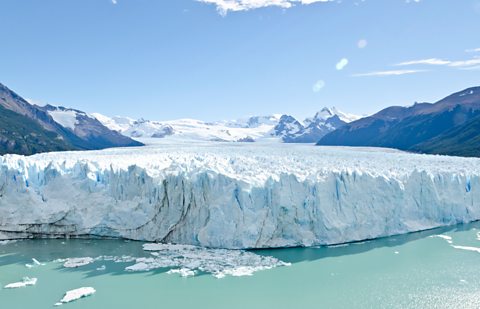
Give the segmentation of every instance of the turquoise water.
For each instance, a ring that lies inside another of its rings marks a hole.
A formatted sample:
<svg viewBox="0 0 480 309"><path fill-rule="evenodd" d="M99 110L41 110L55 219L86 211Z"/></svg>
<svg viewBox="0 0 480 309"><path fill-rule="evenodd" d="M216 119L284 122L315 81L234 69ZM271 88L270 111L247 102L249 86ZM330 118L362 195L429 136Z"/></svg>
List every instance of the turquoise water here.
<svg viewBox="0 0 480 309"><path fill-rule="evenodd" d="M210 274L198 272L196 276L185 278L175 274L167 274L168 269L163 268L145 272L128 272L124 269L135 262L118 263L102 260L77 268L66 268L55 259L71 257L95 257L104 255L146 257L151 254L142 250L142 243L116 240L26 240L0 246L0 286L19 281L25 276L38 278L37 285L16 289L0 289L0 308L50 308L61 299L66 291L82 287L94 287L97 291L94 295L61 306L67 308L401 308L480 308L480 253L451 246L480 247L477 233L480 229L480 223L465 225L335 247L282 249L254 251L259 255L275 257L292 265L255 272L252 276L216 278ZM29 268L25 264L32 264L32 257L46 264ZM452 239L452 245L446 239L430 236L438 234L449 235Z"/></svg>

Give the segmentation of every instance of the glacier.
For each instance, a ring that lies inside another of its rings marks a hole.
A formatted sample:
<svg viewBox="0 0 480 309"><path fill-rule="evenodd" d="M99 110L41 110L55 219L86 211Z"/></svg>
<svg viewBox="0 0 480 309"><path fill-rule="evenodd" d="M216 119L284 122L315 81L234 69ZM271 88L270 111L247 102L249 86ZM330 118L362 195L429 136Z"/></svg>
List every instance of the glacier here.
<svg viewBox="0 0 480 309"><path fill-rule="evenodd" d="M0 240L40 237L110 237L217 248L239 249L331 245L382 237L480 220L480 159L413 154L390 149L326 147L272 143L253 143L241 144L202 142L174 143L164 141L140 148L116 148L97 151L48 153L31 156L6 155L0 157Z"/></svg>

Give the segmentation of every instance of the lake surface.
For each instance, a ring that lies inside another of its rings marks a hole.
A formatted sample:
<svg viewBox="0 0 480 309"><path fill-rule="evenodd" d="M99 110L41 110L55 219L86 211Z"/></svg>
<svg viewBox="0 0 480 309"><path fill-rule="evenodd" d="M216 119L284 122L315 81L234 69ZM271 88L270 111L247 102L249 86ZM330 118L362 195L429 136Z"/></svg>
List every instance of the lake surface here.
<svg viewBox="0 0 480 309"><path fill-rule="evenodd" d="M158 252L144 250L143 243L119 240L26 240L0 245L0 286L19 281L24 277L38 278L36 285L15 289L0 289L0 308L50 308L62 298L66 291L82 287L92 287L97 290L94 295L60 306L67 308L266 308L480 308L480 239L480 223L476 223L333 247L262 250L250 252L241 261L270 262L277 259L292 265L276 264L274 268L265 267L249 276L242 276L242 271L217 279L211 272L196 270L195 276L183 277L176 273L170 275L168 266L148 271L126 271L127 267L137 264L132 258L150 257ZM65 258L90 257L95 259L93 263L75 268L64 268ZM223 267L219 258L233 256L227 250L206 263L211 267ZM192 259L210 258L202 250L200 255L194 255ZM45 265L35 265L33 258Z"/></svg>

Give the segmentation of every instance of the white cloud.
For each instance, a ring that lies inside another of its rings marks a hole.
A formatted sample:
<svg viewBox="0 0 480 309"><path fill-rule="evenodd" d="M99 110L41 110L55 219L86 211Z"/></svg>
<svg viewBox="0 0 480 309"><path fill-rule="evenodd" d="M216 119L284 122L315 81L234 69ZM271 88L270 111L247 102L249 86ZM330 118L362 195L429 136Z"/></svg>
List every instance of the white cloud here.
<svg viewBox="0 0 480 309"><path fill-rule="evenodd" d="M447 65L451 63L451 61L439 59L437 58L428 58L430 59L426 59L418 60L408 61L396 64L396 66L402 66L417 65L421 64L436 65Z"/></svg>
<svg viewBox="0 0 480 309"><path fill-rule="evenodd" d="M460 68L480 65L480 57L475 57L475 58L464 60L456 61L444 60L436 58L409 61L396 64L396 66L400 66L421 65L438 65L452 67Z"/></svg>
<svg viewBox="0 0 480 309"><path fill-rule="evenodd" d="M480 58L474 58L472 59L460 61L454 61L449 64L449 66L454 67L467 67L480 65Z"/></svg>
<svg viewBox="0 0 480 309"><path fill-rule="evenodd" d="M318 92L322 90L325 86L325 82L322 80L318 80L313 86L312 88L313 92Z"/></svg>
<svg viewBox="0 0 480 309"><path fill-rule="evenodd" d="M364 39L362 39L357 42L357 47L361 49L365 48L368 44L368 41Z"/></svg>
<svg viewBox="0 0 480 309"><path fill-rule="evenodd" d="M213 4L217 6L217 10L220 14L225 15L230 11L243 11L265 7L274 6L280 7L285 9L293 6L297 3L307 5L319 2L329 2L333 0L197 0L197 1L209 4Z"/></svg>
<svg viewBox="0 0 480 309"><path fill-rule="evenodd" d="M467 49L466 52L471 53L473 53L480 52L480 48L475 48L473 49Z"/></svg>
<svg viewBox="0 0 480 309"><path fill-rule="evenodd" d="M416 73L425 72L425 70L391 70L387 71L378 71L365 73L355 74L351 76L357 77L376 76L396 76Z"/></svg>
<svg viewBox="0 0 480 309"><path fill-rule="evenodd" d="M117 0L111 0L112 4L115 4L113 5L117 4Z"/></svg>
<svg viewBox="0 0 480 309"><path fill-rule="evenodd" d="M347 66L349 62L347 58L342 58L336 65L336 69L338 70L342 70Z"/></svg>

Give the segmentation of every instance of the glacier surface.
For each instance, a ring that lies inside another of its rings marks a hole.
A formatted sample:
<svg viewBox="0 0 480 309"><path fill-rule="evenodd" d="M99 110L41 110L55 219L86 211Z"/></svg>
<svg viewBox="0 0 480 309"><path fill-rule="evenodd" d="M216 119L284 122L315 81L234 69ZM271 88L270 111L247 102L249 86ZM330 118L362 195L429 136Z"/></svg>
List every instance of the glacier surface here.
<svg viewBox="0 0 480 309"><path fill-rule="evenodd" d="M148 147L81 152L46 153L28 157L13 155L0 156L0 240L36 237L102 236L220 248L255 248L326 245L357 241L480 220L480 159L410 154L389 149L327 147L271 143L236 144L224 143L159 143Z"/></svg>

